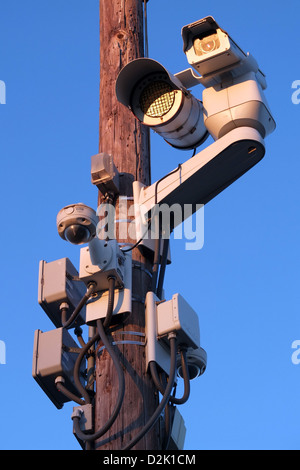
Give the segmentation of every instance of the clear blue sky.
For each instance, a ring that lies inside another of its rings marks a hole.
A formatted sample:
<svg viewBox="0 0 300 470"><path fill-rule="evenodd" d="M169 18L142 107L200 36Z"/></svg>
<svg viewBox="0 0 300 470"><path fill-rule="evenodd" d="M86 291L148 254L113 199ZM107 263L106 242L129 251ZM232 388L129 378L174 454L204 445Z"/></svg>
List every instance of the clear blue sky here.
<svg viewBox="0 0 300 470"><path fill-rule="evenodd" d="M299 400L300 366L292 363L292 342L300 340L299 287L300 254L299 241L299 179L300 169L299 140L300 106L292 103L292 82L300 79L299 56L299 1L278 2L253 0L247 3L231 0L210 2L149 0L149 56L161 62L174 74L188 66L182 50L181 27L210 14L244 49L252 53L267 77L268 85L266 95L277 124L277 130L266 139L266 155L260 164L205 207L205 241L203 249L197 252L184 250L184 241L172 241L172 264L168 269L165 284L167 299L179 291L199 314L202 345L208 353L208 366L205 375L192 383L191 399L180 409L187 426L185 449L300 449L300 404ZM35 329L50 330L53 326L36 301L39 259L50 261L68 256L78 267L79 249L61 241L56 230L56 214L65 204L83 202L96 208L97 192L90 182L90 156L98 151L99 79L99 25L98 0L56 0L2 0L0 8L0 79L6 83L6 105L0 105L1 284L0 339L6 346L6 364L0 364L0 449L79 449L77 442L72 434L71 403L58 412L31 377L33 338ZM152 135L152 177L154 182L187 158L189 154L172 149L157 136Z"/></svg>

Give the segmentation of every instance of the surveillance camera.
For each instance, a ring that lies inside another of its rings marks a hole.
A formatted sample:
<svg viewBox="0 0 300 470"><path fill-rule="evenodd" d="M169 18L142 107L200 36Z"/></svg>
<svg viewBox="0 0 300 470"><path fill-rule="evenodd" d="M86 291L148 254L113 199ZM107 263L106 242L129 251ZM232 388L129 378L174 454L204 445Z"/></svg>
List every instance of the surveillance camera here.
<svg viewBox="0 0 300 470"><path fill-rule="evenodd" d="M211 86L224 80L228 74L234 78L248 72L253 71L256 73L256 77L263 89L266 88L265 76L259 69L256 60L248 53L246 54L236 43L216 22L213 17L209 16L198 21L183 27L182 30L182 35L184 46L184 51L187 57L189 63L201 76L201 83L207 86Z"/></svg>
<svg viewBox="0 0 300 470"><path fill-rule="evenodd" d="M202 144L209 135L203 123L203 104L191 94L176 77L169 73L160 63L148 58L141 58L131 62L122 69L117 79L116 86L116 92L119 102L128 107L141 123L151 128L157 133L162 136L167 143L176 148L184 150L193 149Z"/></svg>
<svg viewBox="0 0 300 470"><path fill-rule="evenodd" d="M205 86L203 93L204 122L207 129L215 141L237 127L251 127L256 129L264 138L272 132L276 126L263 92L267 86L264 74L259 70L257 62L250 54L246 54L216 22L213 17L209 16L182 28L182 34L184 45L184 51L190 64L202 76L196 77L192 74L195 80Z"/></svg>
<svg viewBox="0 0 300 470"><path fill-rule="evenodd" d="M70 205L63 208L57 215L57 226L58 232L62 239L69 241L70 243L78 245L87 243L95 237L98 220L96 213L93 209L81 203Z"/></svg>
<svg viewBox="0 0 300 470"><path fill-rule="evenodd" d="M192 380L204 374L207 364L207 352L202 348L200 347L196 349L188 348L187 353L187 361L190 380ZM180 377L183 378L183 374L181 362L181 357L179 354L177 357L177 372Z"/></svg>

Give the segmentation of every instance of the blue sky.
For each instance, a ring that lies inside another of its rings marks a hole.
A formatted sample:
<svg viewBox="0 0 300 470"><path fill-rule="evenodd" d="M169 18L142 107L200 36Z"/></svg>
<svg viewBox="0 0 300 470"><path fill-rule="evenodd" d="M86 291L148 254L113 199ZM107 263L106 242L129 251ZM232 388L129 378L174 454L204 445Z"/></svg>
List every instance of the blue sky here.
<svg viewBox="0 0 300 470"><path fill-rule="evenodd" d="M246 4L232 0L213 2L212 6L195 0L148 1L149 28L149 56L164 64L173 74L188 67L182 50L181 27L211 14L243 49L253 54L267 78L266 96L277 124L277 130L266 139L266 156L259 164L205 207L205 243L200 251L185 251L184 240L171 241L172 263L167 270L165 286L167 299L179 291L199 315L202 346L208 353L208 367L204 376L193 382L190 401L179 409L187 426L185 449L300 449L299 365L292 363L293 341L300 340L299 289L299 202L299 138L300 106L292 102L292 83L300 78L298 53L300 5L296 0L278 3L254 0ZM6 346L6 364L0 364L0 390L1 406L0 449L78 449L77 440L72 436L71 403L58 412L31 377L33 337L35 329L50 330L53 326L36 301L39 259L53 260L68 256L78 267L79 249L60 240L56 228L56 214L64 205L80 201L96 208L98 194L90 182L90 158L98 149L99 89L99 17L97 0L73 1L2 0L0 8L0 79L6 83L6 105L0 105L1 268L2 296L0 315L0 340ZM189 158L189 154L172 149L156 135L151 135L153 182ZM14 427L18 421L17 438Z"/></svg>

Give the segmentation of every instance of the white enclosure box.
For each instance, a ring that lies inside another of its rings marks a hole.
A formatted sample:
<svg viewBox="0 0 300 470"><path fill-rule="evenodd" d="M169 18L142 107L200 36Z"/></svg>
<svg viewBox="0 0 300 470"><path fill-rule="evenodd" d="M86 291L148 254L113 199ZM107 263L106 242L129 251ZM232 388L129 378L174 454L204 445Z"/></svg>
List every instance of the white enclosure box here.
<svg viewBox="0 0 300 470"><path fill-rule="evenodd" d="M125 258L124 267L123 287L116 288L114 294L114 298L113 315L129 313L132 311L132 252L128 252L123 254ZM89 325L94 325L98 319L105 318L107 312L109 293L106 289L105 291L99 291L95 297L89 301L86 307L86 323Z"/></svg>
<svg viewBox="0 0 300 470"><path fill-rule="evenodd" d="M200 347L200 333L198 315L185 300L180 294L174 294L171 300L160 303L157 306L157 337L163 339L167 339L168 334L174 331L177 333L177 344L184 344L193 348L197 348Z"/></svg>
<svg viewBox="0 0 300 470"><path fill-rule="evenodd" d="M168 374L170 370L170 349L168 337L169 333L176 332L177 345L183 345L195 349L199 348L200 344L200 332L198 316L195 312L180 294L175 294L170 301L165 301L161 302L153 292L149 291L146 296L146 361L147 367L151 361L155 362Z"/></svg>
<svg viewBox="0 0 300 470"><path fill-rule="evenodd" d="M100 153L91 157L91 179L93 184L96 185L103 195L106 195L107 193L118 194L119 192L119 174L117 169L114 164L112 156L105 153Z"/></svg>
<svg viewBox="0 0 300 470"><path fill-rule="evenodd" d="M39 270L38 293L38 302L56 327L62 326L60 304L67 303L69 307L67 315L71 315L86 292L86 287L84 283L73 279L78 277L78 272L68 258L63 258L49 263L43 260L40 261ZM80 325L85 323L85 305L76 319L75 325Z"/></svg>
<svg viewBox="0 0 300 470"><path fill-rule="evenodd" d="M186 428L184 420L177 408L175 408L175 409L172 428L168 450L183 450L186 434Z"/></svg>
<svg viewBox="0 0 300 470"><path fill-rule="evenodd" d="M120 249L117 240L109 240L107 241L94 238L87 247L82 248L80 251L80 267L79 278L87 285L91 282L96 282L96 291L101 291L108 290L109 287L108 278L113 275L116 279L116 287L123 287L124 283L125 259L125 255Z"/></svg>
<svg viewBox="0 0 300 470"><path fill-rule="evenodd" d="M57 408L61 409L64 403L70 401L67 397L57 390L55 380L58 376L64 378L64 386L71 392L78 396L79 394L74 382L73 373L75 363L79 353L77 352L78 346L67 330L63 328L59 328L46 332L39 330L35 330L33 356L32 373L33 377ZM83 360L79 374L84 374L85 364ZM81 377L82 384L84 384L83 378Z"/></svg>

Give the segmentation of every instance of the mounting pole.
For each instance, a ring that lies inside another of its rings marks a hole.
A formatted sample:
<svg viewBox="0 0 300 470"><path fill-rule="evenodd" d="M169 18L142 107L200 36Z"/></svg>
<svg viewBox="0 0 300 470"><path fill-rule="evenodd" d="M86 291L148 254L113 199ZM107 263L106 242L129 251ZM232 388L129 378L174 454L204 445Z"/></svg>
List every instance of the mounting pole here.
<svg viewBox="0 0 300 470"><path fill-rule="evenodd" d="M150 185L150 155L149 130L142 126L125 107L118 103L115 91L116 79L121 69L130 61L144 56L144 43L143 24L144 0L100 0L100 116L99 153L104 152L113 156L114 163L120 175L120 194L116 202L116 225L118 241L123 244L133 244L136 240L119 238L120 230L124 233L124 226L119 225L124 222L123 209L127 204L127 213L133 202L132 181L139 181L146 185ZM126 344L118 345L120 359L123 365L126 386L124 400L118 417L109 431L95 443L95 450L120 450L134 437L153 414L158 404L158 393L146 369L144 344L145 308L144 302L147 291L151 288L152 261L144 258L139 247L132 251L133 262L132 275L132 314L123 318L121 323L114 326L114 338L126 340ZM118 380L115 368L108 353L105 349L101 354L96 356L95 432L109 419L116 402L118 393ZM155 425L132 449L139 450L161 450L161 439L159 433L159 426ZM103 195L99 192L98 204L104 201ZM134 336L123 332L139 333ZM129 341L136 338L139 341Z"/></svg>

